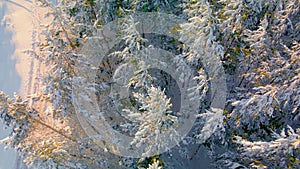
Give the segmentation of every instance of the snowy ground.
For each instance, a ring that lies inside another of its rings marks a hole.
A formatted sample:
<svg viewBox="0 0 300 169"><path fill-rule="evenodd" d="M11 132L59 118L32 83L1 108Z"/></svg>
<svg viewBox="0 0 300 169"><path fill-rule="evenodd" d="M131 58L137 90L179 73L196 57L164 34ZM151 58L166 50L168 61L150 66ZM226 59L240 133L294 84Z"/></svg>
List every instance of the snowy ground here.
<svg viewBox="0 0 300 169"><path fill-rule="evenodd" d="M0 19L1 23L0 28L0 49L1 53L0 58L0 90L2 90L11 95L14 91L18 91L20 88L20 78L15 68L16 62L16 60L12 58L15 49L15 45L11 42L13 34L13 33L8 30L7 27L7 23L5 20L5 16L8 12L7 5L7 3L0 2ZM4 146L0 144L0 169L8 169L13 168L15 167L16 153L12 150L4 150ZM3 129L4 125L0 122L0 139L2 139L9 134L8 131Z"/></svg>
<svg viewBox="0 0 300 169"><path fill-rule="evenodd" d="M31 67L31 60L22 52L26 49L30 49L32 40L31 36L32 34L32 19L31 2L27 0L2 0L0 3L0 49L1 53L0 58L0 90L2 90L8 94L12 95L14 91L21 95L25 95L27 92L28 81L30 73ZM2 144L0 147L0 169L9 169L18 168L18 164L17 153L12 150L4 150ZM0 122L0 137L1 139L8 135L8 130L3 130L3 126Z"/></svg>
<svg viewBox="0 0 300 169"><path fill-rule="evenodd" d="M34 0L0 0L0 77L0 89L10 95L16 92L20 95L23 96L37 92L39 90L41 82L39 77L45 70L45 69L40 62L24 53L24 50L33 49L32 42L38 39L38 34L34 33L39 31L39 24L45 24L49 21L43 17L47 10L40 8L33 4ZM17 153L12 150L4 151L2 146L0 144L0 169L11 169L15 168L19 169L24 168L19 158L17 158ZM8 134L8 130L4 131L0 122L0 139L4 138ZM56 2L56 0L52 0L52 2ZM37 105L43 107L43 105Z"/></svg>

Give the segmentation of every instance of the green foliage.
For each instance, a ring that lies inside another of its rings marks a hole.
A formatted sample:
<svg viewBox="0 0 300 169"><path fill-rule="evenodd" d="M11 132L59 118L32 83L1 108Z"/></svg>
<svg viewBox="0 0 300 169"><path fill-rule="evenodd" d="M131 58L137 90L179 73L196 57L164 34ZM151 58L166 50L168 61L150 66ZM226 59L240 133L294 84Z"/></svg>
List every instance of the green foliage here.
<svg viewBox="0 0 300 169"><path fill-rule="evenodd" d="M139 167L137 168L148 168L148 166L158 161L159 162L159 166L163 168L164 167L164 163L160 160L160 155L156 155L154 156L145 158L143 161L138 162L137 166Z"/></svg>

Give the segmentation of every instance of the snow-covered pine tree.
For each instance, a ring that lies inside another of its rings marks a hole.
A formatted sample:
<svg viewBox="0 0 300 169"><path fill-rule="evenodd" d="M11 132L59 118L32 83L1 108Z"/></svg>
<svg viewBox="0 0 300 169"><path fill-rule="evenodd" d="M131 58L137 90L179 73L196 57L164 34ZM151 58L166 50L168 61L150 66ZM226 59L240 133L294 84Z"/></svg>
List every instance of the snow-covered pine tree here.
<svg viewBox="0 0 300 169"><path fill-rule="evenodd" d="M140 1L68 0L59 1L58 6L54 6L49 0L38 0L39 4L52 9L49 15L55 17L49 25L45 25L43 33L47 40L36 44L42 51L31 53L49 65L49 76L45 78L46 87L41 99L49 100L53 105L54 112L62 123L64 128L75 127L78 121L72 119L75 110L71 104L71 80L78 78L73 70L74 61L78 61L78 50L93 34L95 30L115 19L137 12L162 12L175 14L187 20L186 24L181 25L181 39L175 41L167 37L160 37L156 35L140 35L135 29L135 22L129 18L124 22L123 28L124 42L114 54L126 59L134 61L139 69L131 80L131 85L145 86L147 90L136 91L135 98L141 103L140 112L129 111L131 115L138 113L137 119L141 118L156 117L158 112L162 113L165 120L174 119L170 114L168 109L170 105L166 96L158 87L151 87L151 79L146 65L139 61L135 54L140 50L152 46L168 46L169 51L175 51L178 63L186 62L197 67L195 78L199 80L199 88L207 89L209 94L209 80L205 76L205 70L201 69L201 56L208 57L214 55L219 57L227 75L228 101L225 110L218 110L219 114L214 114L213 110L209 110L201 115L200 119L213 122L203 127L197 122L191 132L179 147L161 155L159 161L164 161L165 168L193 168L192 159L196 158L199 154L198 150L192 151L197 141L203 143L208 147L209 152L204 152L215 158L215 168L298 168L299 164L300 78L299 74L300 66L300 26L299 21L300 7L299 0L251 0L247 1L239 0L188 0L180 1L168 0ZM80 139L85 133L77 133L72 130L55 129L55 131L38 123L35 119L43 119L43 113L33 110L18 95L14 98L9 98L1 92L1 117L6 124L13 127L13 133L5 142L18 149L27 157L27 162L39 168L77 168L106 167L119 168L118 160L128 168L137 168L138 159L123 158L107 155L104 150L97 149L90 139ZM156 125L157 119L147 124L148 119L141 121L136 133L136 144L140 141L147 132L143 132L144 126L155 126L154 131L159 131ZM100 89L104 91L107 86L92 83L88 90ZM187 44L181 52L176 49L178 41L183 41ZM164 168L157 162L149 162L149 168ZM180 155L173 153L180 149ZM160 98L153 102L153 98ZM212 137L206 137L212 133ZM60 134L66 134L67 138Z"/></svg>

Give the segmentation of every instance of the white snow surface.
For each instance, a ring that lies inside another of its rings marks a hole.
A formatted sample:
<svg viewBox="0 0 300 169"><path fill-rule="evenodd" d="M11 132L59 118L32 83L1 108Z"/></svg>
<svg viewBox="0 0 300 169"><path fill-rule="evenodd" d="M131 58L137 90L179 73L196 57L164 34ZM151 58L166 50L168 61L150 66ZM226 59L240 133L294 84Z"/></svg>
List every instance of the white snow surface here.
<svg viewBox="0 0 300 169"><path fill-rule="evenodd" d="M11 96L16 92L20 95L24 96L28 92L27 88L31 74L31 64L32 60L22 51L32 48L32 35L33 27L32 2L29 0L1 0L0 3L0 72L0 89ZM20 162L17 154L18 153L11 149L4 150L4 145L0 145L0 169L7 169L24 168ZM9 133L8 129L5 130L3 125L4 124L0 123L0 139L5 138Z"/></svg>

